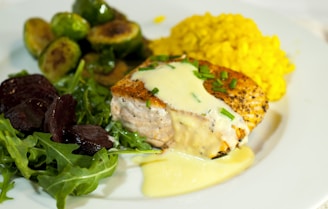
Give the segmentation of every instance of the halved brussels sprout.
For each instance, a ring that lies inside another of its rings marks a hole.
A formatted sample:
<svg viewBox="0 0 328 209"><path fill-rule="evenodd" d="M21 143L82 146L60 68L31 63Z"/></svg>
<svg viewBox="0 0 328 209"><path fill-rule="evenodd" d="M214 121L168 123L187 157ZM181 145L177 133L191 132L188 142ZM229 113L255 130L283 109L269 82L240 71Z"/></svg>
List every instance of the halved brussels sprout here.
<svg viewBox="0 0 328 209"><path fill-rule="evenodd" d="M114 19L115 15L115 13L111 7L103 0L75 0L74 5L73 3L72 11L80 15L88 21L91 25L92 26L101 24L105 23Z"/></svg>
<svg viewBox="0 0 328 209"><path fill-rule="evenodd" d="M26 20L24 24L24 36L23 34L24 42L25 46L29 52L34 58L38 58L41 53L46 46L54 39L54 35L53 34L49 23L43 19L38 17L34 17Z"/></svg>
<svg viewBox="0 0 328 209"><path fill-rule="evenodd" d="M143 42L143 39L140 26L136 23L131 21L125 20L121 20L117 19L106 23L92 28L87 36L87 39L95 50L100 51L108 49L112 47L116 56L120 58L124 57L138 49Z"/></svg>
<svg viewBox="0 0 328 209"><path fill-rule="evenodd" d="M115 65L114 67L110 72L106 74L94 72L91 72L86 69L83 72L83 76L88 77L93 76L95 80L99 83L104 86L108 86L109 87L113 85L118 81L122 79L129 71L131 69L129 65L127 64L125 60L124 60L119 59L115 60Z"/></svg>
<svg viewBox="0 0 328 209"><path fill-rule="evenodd" d="M67 37L62 36L56 39L49 44L44 50L41 54L39 60L38 59L39 68L50 81L55 82L77 66L81 55L81 51L79 45L74 41Z"/></svg>
<svg viewBox="0 0 328 209"><path fill-rule="evenodd" d="M85 67L88 71L100 74L107 74L111 72L114 69L115 65L115 57L112 49L107 50L100 52L102 53L91 52L85 55L83 58L85 61Z"/></svg>
<svg viewBox="0 0 328 209"><path fill-rule="evenodd" d="M85 38L88 33L90 29L90 24L84 18L77 14L68 12L57 12L52 18L50 23L52 31L56 37L65 36L66 36L74 40L79 40Z"/></svg>

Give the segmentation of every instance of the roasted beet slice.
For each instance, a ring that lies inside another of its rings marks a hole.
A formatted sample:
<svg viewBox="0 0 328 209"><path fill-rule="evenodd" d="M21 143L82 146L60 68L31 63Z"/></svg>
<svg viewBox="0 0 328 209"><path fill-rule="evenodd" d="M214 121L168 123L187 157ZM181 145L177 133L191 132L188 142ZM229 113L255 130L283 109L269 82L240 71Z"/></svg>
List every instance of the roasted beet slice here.
<svg viewBox="0 0 328 209"><path fill-rule="evenodd" d="M36 74L27 75L26 76L10 78L2 82L0 86L0 113L5 112L15 106L23 102L27 99L34 98L42 99L50 104L54 98L58 97L58 94L54 86L42 75Z"/></svg>
<svg viewBox="0 0 328 209"><path fill-rule="evenodd" d="M77 103L74 99L72 95L68 94L66 94L55 99L49 107L45 114L44 129L45 132L50 132L52 135L52 140L58 142L63 142L63 130L70 127L74 125L76 121L75 111L76 103Z"/></svg>
<svg viewBox="0 0 328 209"><path fill-rule="evenodd" d="M4 116L9 119L13 127L18 130L22 132L27 133L35 131L42 131L43 129L43 124L45 113L47 110L49 105L47 101L40 99L34 98L30 98L13 107L7 111L5 112Z"/></svg>
<svg viewBox="0 0 328 209"><path fill-rule="evenodd" d="M93 155L98 151L103 148L109 149L113 147L113 142L111 141L109 136L107 132L101 127L96 125L75 125L65 130L65 135L64 133L65 141L68 143L75 143L79 145L80 145L80 148L75 152L79 154Z"/></svg>

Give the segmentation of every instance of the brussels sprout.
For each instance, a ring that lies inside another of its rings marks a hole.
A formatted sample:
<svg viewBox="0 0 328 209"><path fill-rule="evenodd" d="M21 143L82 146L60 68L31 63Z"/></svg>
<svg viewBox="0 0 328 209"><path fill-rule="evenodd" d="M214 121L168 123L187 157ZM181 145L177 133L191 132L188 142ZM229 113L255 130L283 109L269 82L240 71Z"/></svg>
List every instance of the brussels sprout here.
<svg viewBox="0 0 328 209"><path fill-rule="evenodd" d="M42 18L34 17L26 20L24 24L24 42L25 46L29 52L33 57L38 58L42 51L54 38L54 36L51 30L50 24Z"/></svg>
<svg viewBox="0 0 328 209"><path fill-rule="evenodd" d="M79 40L85 38L88 33L90 29L90 25L89 24L84 18L77 14L68 12L57 12L52 18L50 23L52 31L53 31L54 35L58 37L61 36L66 36L74 40Z"/></svg>
<svg viewBox="0 0 328 209"><path fill-rule="evenodd" d="M83 58L85 61L85 68L89 71L101 74L107 74L113 70L115 66L115 57L113 51L114 50L109 49L111 50L106 50L101 53L89 52L91 53L86 54Z"/></svg>
<svg viewBox="0 0 328 209"><path fill-rule="evenodd" d="M130 67L125 60L116 59L114 68L108 73L106 74L94 72L91 72L86 69L83 72L83 76L87 77L92 76L93 76L96 81L102 85L107 86L109 86L108 87L113 85L118 81L122 79L129 71L131 69Z"/></svg>
<svg viewBox="0 0 328 209"><path fill-rule="evenodd" d="M91 25L92 26L101 24L105 23L114 19L115 15L115 13L111 7L103 0L75 0L74 5L73 3L72 11L80 15L88 21Z"/></svg>
<svg viewBox="0 0 328 209"><path fill-rule="evenodd" d="M87 36L87 40L91 43L91 45L95 50L99 51L113 47L114 53L118 58L122 58L133 52L140 47L143 42L143 39L140 26L136 23L131 21L125 20L121 20L117 19L98 26L95 26L92 28Z"/></svg>
<svg viewBox="0 0 328 209"><path fill-rule="evenodd" d="M39 67L40 69L49 80L53 82L57 81L59 79L77 66L79 59L81 55L81 51L79 45L74 41L68 38L63 36L56 39L49 44L44 50L41 54L38 61Z"/></svg>

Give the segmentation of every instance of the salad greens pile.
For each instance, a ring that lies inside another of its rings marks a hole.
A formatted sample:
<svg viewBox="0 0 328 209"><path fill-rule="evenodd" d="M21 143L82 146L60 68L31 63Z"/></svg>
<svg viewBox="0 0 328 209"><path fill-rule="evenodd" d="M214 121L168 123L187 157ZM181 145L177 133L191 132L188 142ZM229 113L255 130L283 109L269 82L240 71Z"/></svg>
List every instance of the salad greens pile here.
<svg viewBox="0 0 328 209"><path fill-rule="evenodd" d="M81 76L84 63L82 60L74 74L65 76L63 79L54 84L60 94L70 93L77 101L76 113L79 124L92 124L102 126L114 140L114 147L108 150L104 148L98 151L92 156L77 154L73 154L79 145L59 143L52 141L50 133L35 132L29 135L26 135L13 128L9 120L0 115L0 172L3 178L2 182L0 182L0 203L13 198L8 196L8 192L14 187L14 179L18 177L23 177L38 184L42 189L56 199L58 209L64 209L67 197L70 195L75 196L85 195L93 191L97 188L99 180L109 177L114 173L118 163L118 156L123 153L158 153L159 151L153 149L149 144L145 142L145 138L135 133L125 130L119 122L111 121L110 114L110 105L111 93L109 89L98 84L92 77L86 78Z"/></svg>

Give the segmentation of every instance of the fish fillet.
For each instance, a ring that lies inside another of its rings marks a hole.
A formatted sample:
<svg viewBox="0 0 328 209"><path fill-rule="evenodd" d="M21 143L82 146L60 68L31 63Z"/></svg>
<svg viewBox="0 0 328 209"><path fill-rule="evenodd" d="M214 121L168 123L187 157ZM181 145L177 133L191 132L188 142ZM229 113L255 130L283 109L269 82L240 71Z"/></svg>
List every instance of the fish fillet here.
<svg viewBox="0 0 328 209"><path fill-rule="evenodd" d="M206 61L197 60L198 65L207 66L214 78L204 80L201 88L205 88L207 92L218 100L222 101L232 109L236 114L241 116L241 120L246 124L246 128L242 126L238 127L232 124L228 127L234 132L235 139L231 140L226 140L222 131L213 130L213 121L203 114L198 114L194 112L178 109L170 105L170 101L164 101L156 96L153 92L146 88L144 81L132 79L134 73L136 73L139 69L151 66L169 65L172 63L184 62L187 58L189 62L196 62L191 58L181 57L172 59L165 61L153 61L149 59L116 83L111 89L113 97L111 103L111 109L112 119L120 121L128 130L137 132L141 135L146 137L148 142L156 147L164 149L171 147L184 152L208 158L215 158L226 154L237 147L247 142L247 138L249 134L262 120L269 106L268 101L265 94L259 86L250 78L243 74L224 67L214 65ZM213 89L213 85L220 77L222 72L228 73L229 77L224 81L221 87L224 91L218 91ZM237 83L233 88L229 86L234 78ZM184 78L179 78L182 82ZM170 92L174 95L175 91Z"/></svg>

